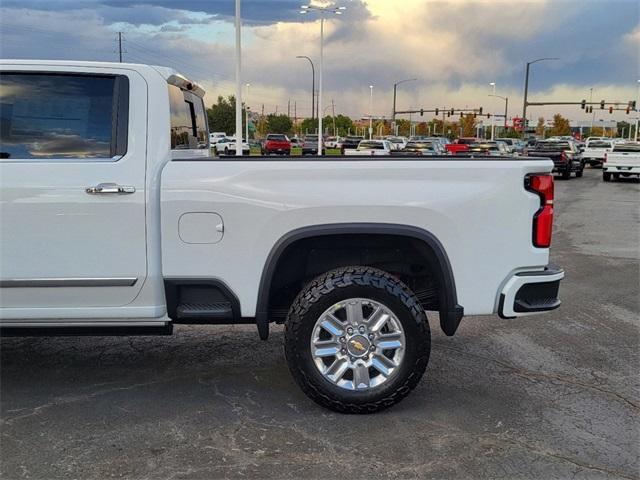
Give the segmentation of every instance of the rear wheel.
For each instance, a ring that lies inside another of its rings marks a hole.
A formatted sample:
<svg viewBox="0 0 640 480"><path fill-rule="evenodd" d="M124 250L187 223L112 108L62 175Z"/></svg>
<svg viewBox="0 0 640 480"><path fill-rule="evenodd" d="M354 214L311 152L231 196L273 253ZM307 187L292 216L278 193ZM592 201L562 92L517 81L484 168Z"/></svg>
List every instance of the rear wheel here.
<svg viewBox="0 0 640 480"><path fill-rule="evenodd" d="M566 180L570 179L571 170L570 167L567 167L564 171L563 169L562 176L561 174L562 179Z"/></svg>
<svg viewBox="0 0 640 480"><path fill-rule="evenodd" d="M603 181L607 182L611 181L611 173L604 171L603 174Z"/></svg>
<svg viewBox="0 0 640 480"><path fill-rule="evenodd" d="M430 333L426 316L417 298L404 284L387 273L370 267L346 267L329 272L316 278L298 295L291 308L286 322L285 339L285 352L289 368L295 380L307 396L322 406L342 413L371 413L387 408L403 399L418 383L427 366L430 350Z"/></svg>

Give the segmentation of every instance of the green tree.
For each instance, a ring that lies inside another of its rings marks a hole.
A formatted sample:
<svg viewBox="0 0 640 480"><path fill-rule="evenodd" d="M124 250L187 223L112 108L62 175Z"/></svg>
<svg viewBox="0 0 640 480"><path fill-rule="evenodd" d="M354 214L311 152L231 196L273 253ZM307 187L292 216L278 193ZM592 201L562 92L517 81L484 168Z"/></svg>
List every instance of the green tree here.
<svg viewBox="0 0 640 480"><path fill-rule="evenodd" d="M268 133L277 133L284 134L292 132L293 122L287 115L283 114L269 114L266 119Z"/></svg>
<svg viewBox="0 0 640 480"><path fill-rule="evenodd" d="M536 127L535 132L536 135L541 137L544 136L545 128L545 120L543 117L539 117L537 123Z"/></svg>
<svg viewBox="0 0 640 480"><path fill-rule="evenodd" d="M550 136L569 135L571 134L571 130L569 120L563 117L559 114L555 114L553 118L553 125L549 131Z"/></svg>
<svg viewBox="0 0 640 480"><path fill-rule="evenodd" d="M335 115L335 125L338 136L346 136L349 131L353 131L354 127L353 122L351 118L342 114ZM324 118L323 123L333 126L333 118L329 116ZM331 130L333 134L333 127Z"/></svg>
<svg viewBox="0 0 640 480"><path fill-rule="evenodd" d="M396 120L396 124L398 127L398 134L402 136L409 136L410 132L410 123L408 120L404 119L398 119Z"/></svg>
<svg viewBox="0 0 640 480"><path fill-rule="evenodd" d="M473 114L468 114L462 116L460 120L460 125L462 130L460 135L463 137L476 137L476 119Z"/></svg>
<svg viewBox="0 0 640 480"><path fill-rule="evenodd" d="M231 95L226 98L219 96L216 103L207 109L207 114L209 126L209 130L218 132L221 131L231 135L235 132L235 96ZM244 117L243 119L243 132L244 130Z"/></svg>
<svg viewBox="0 0 640 480"><path fill-rule="evenodd" d="M620 137L628 137L630 129L632 128L631 124L625 121L621 121L617 123L617 136Z"/></svg>
<svg viewBox="0 0 640 480"><path fill-rule="evenodd" d="M300 131L301 135L312 134L317 133L318 125L318 119L305 118L300 124Z"/></svg>

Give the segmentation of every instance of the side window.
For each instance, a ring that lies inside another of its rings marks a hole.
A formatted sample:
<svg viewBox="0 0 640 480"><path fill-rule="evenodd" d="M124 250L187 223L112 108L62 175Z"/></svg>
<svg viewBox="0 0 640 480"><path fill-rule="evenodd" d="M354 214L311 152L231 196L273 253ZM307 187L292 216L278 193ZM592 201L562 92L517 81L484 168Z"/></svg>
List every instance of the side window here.
<svg viewBox="0 0 640 480"><path fill-rule="evenodd" d="M203 149L208 148L209 144L207 119L202 99L196 95L190 92L181 90L178 86L169 85L170 110L171 120L171 149Z"/></svg>
<svg viewBox="0 0 640 480"><path fill-rule="evenodd" d="M107 159L126 153L128 105L128 78L121 76L44 73L7 73L0 74L0 160L5 159Z"/></svg>

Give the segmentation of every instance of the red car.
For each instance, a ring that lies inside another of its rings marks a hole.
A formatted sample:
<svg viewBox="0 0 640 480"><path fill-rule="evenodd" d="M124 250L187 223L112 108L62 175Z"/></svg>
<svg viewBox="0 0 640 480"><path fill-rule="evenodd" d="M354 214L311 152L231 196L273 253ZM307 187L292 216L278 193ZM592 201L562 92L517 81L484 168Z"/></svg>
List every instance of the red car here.
<svg viewBox="0 0 640 480"><path fill-rule="evenodd" d="M477 143L479 141L474 137L460 137L455 143L447 144L446 147L449 152L454 155L461 152L467 152L469 149L469 145Z"/></svg>
<svg viewBox="0 0 640 480"><path fill-rule="evenodd" d="M266 155L275 154L284 154L288 155L291 151L291 143L287 136L283 134L268 134L265 141L264 146L264 152Z"/></svg>

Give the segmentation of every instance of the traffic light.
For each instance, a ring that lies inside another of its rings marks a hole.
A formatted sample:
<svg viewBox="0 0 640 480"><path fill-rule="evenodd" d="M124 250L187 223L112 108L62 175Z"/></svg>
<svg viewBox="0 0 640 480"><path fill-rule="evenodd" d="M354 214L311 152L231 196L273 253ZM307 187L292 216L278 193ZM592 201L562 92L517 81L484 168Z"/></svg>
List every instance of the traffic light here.
<svg viewBox="0 0 640 480"><path fill-rule="evenodd" d="M584 98L581 102L581 109L583 109L584 110L586 106L586 101Z"/></svg>
<svg viewBox="0 0 640 480"><path fill-rule="evenodd" d="M482 115L483 113L483 107L481 107L483 106L479 107L479 112L478 110L479 115Z"/></svg>
<svg viewBox="0 0 640 480"><path fill-rule="evenodd" d="M450 117L451 113L452 112L447 112L447 117Z"/></svg>
<svg viewBox="0 0 640 480"><path fill-rule="evenodd" d="M450 115L452 116L456 113L455 112L453 107L450 111Z"/></svg>
<svg viewBox="0 0 640 480"><path fill-rule="evenodd" d="M473 113L473 118L476 118L477 114L475 113Z"/></svg>
<svg viewBox="0 0 640 480"><path fill-rule="evenodd" d="M613 106L610 106L609 109L609 113L612 114L613 112Z"/></svg>
<svg viewBox="0 0 640 480"><path fill-rule="evenodd" d="M627 106L626 110L626 114L629 114L630 112L630 106Z"/></svg>
<svg viewBox="0 0 640 480"><path fill-rule="evenodd" d="M605 100L601 100L600 105L600 109L602 109L602 111L605 107Z"/></svg>
<svg viewBox="0 0 640 480"><path fill-rule="evenodd" d="M420 116L423 116L424 112L424 109L420 109Z"/></svg>
<svg viewBox="0 0 640 480"><path fill-rule="evenodd" d="M438 116L439 112L439 108L435 108L435 116Z"/></svg>
<svg viewBox="0 0 640 480"><path fill-rule="evenodd" d="M489 119L491 115L490 114L486 114L487 119Z"/></svg>

